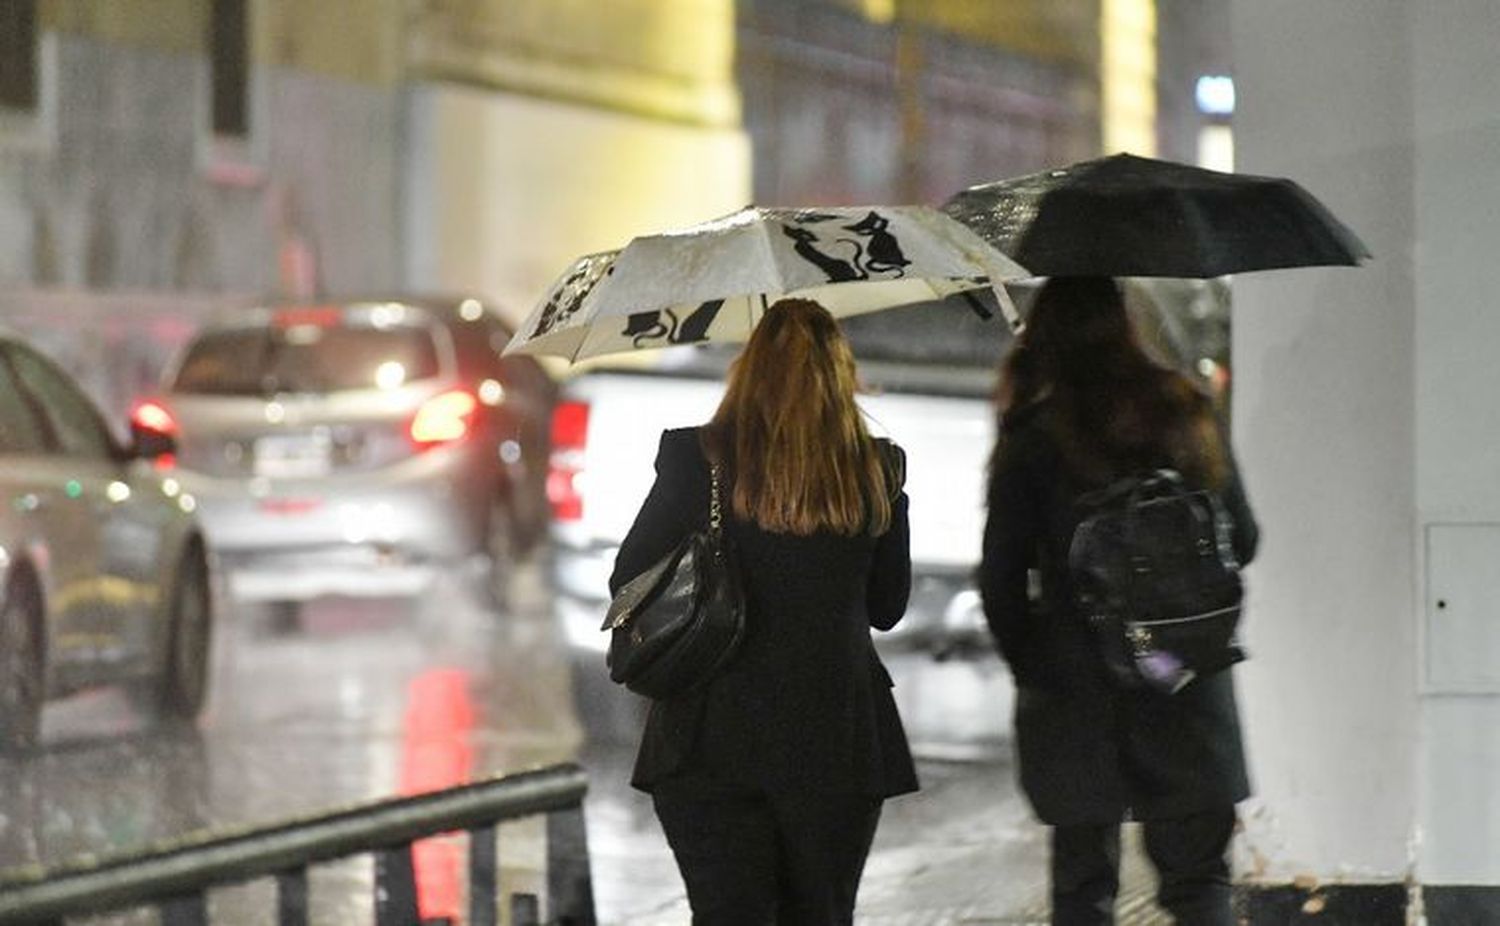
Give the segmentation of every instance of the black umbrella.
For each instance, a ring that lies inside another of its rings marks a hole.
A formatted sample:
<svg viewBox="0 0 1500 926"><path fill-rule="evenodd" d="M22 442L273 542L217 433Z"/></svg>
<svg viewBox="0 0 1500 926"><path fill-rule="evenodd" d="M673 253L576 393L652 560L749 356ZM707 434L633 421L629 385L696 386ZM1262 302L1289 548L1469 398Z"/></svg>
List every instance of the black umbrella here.
<svg viewBox="0 0 1500 926"><path fill-rule="evenodd" d="M1206 278L1253 270L1322 265L1356 265L1371 254L1361 241L1315 198L1290 179L1219 172L1175 162L1119 154L1021 177L973 186L953 196L942 209L974 229L992 245L1039 276L1090 275Z"/></svg>

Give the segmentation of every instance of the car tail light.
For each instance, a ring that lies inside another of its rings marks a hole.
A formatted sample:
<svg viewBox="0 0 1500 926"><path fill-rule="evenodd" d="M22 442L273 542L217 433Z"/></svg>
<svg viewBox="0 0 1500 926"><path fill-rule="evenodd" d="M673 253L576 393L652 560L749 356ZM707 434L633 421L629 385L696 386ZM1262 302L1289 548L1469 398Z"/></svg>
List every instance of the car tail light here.
<svg viewBox="0 0 1500 926"><path fill-rule="evenodd" d="M583 500L578 481L583 469L586 448L589 406L586 402L564 401L557 404L553 412L551 434L551 448L546 488L553 515L558 520L577 520L582 517Z"/></svg>
<svg viewBox="0 0 1500 926"><path fill-rule="evenodd" d="M451 390L430 398L421 405L411 423L409 430L411 439L419 446L426 447L455 442L467 436L472 429L478 404L474 396L465 390Z"/></svg>
<svg viewBox="0 0 1500 926"><path fill-rule="evenodd" d="M176 444L179 433L179 424L166 406L156 400L138 400L130 411L129 422L137 449L145 450L145 455L151 458L155 468L166 473L176 467Z"/></svg>
<svg viewBox="0 0 1500 926"><path fill-rule="evenodd" d="M324 500L315 498L293 498L280 497L260 499L257 506L265 513L292 516L308 514L322 507Z"/></svg>
<svg viewBox="0 0 1500 926"><path fill-rule="evenodd" d="M336 306L300 306L276 310L271 321L275 326L282 329L307 326L326 328L338 326L343 320L343 312Z"/></svg>
<svg viewBox="0 0 1500 926"><path fill-rule="evenodd" d="M136 403L130 414L130 422L133 427L143 431L173 437L177 436L179 429L176 419L164 405L154 400L143 400Z"/></svg>

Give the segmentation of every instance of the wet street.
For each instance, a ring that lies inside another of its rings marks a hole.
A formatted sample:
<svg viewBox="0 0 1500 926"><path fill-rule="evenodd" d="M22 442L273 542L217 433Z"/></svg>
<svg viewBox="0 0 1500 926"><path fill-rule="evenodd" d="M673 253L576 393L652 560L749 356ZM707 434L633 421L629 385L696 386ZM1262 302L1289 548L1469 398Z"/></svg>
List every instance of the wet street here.
<svg viewBox="0 0 1500 926"><path fill-rule="evenodd" d="M561 761L583 762L592 780L587 812L597 908L601 922L622 924L687 923L681 884L645 797L629 789L631 710L615 710L627 719L610 739L584 734L600 721L575 709L570 663L553 630L548 596L535 566L520 574L513 609L498 615L477 606L460 582L440 589L421 604L324 600L304 609L300 628L278 630L256 609L220 610L212 696L197 732L153 730L122 690L98 690L49 706L44 721L45 749L24 760L0 760L0 868L127 851L198 829L257 825L396 794L410 794ZM932 878L988 877L953 865L943 874L943 855L1002 833L1015 847L1010 875L1021 893L1040 882L1039 835L1016 796L1002 738L1009 686L992 661L936 664L926 655L888 658L922 765L924 793L889 804L861 899L862 919L896 916L917 873L929 868L928 889L960 898L961 887L944 888ZM313 869L313 922L369 922L372 865L364 859ZM424 913L440 915L462 909L458 844L437 842L417 855ZM540 826L533 821L502 827L503 886L537 891L543 882ZM261 883L214 892L216 922L270 923L275 915L271 884Z"/></svg>

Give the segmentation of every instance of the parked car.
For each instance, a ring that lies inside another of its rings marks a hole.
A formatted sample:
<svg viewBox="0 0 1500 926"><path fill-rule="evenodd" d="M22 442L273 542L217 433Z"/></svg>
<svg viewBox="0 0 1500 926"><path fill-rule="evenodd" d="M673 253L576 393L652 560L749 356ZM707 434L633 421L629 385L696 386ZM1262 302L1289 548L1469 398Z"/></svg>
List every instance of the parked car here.
<svg viewBox="0 0 1500 926"><path fill-rule="evenodd" d="M188 721L200 712L206 691L213 611L208 552L192 512L196 501L157 465L173 448L170 437L140 433L132 443L118 441L88 396L58 366L11 334L0 333L0 589L0 749L25 750L38 743L43 702L100 684L124 683L160 717Z"/></svg>
<svg viewBox="0 0 1500 926"><path fill-rule="evenodd" d="M196 332L166 372L161 395L145 405L177 439L180 477L197 499L210 546L221 556L230 592L236 599L270 602L283 625L295 625L298 604L324 594L417 596L439 575L476 564L483 587L497 604L503 604L513 558L529 550L546 532L545 468L553 383L532 358L499 357L512 332L476 299L358 300L318 305L276 305L239 311Z"/></svg>

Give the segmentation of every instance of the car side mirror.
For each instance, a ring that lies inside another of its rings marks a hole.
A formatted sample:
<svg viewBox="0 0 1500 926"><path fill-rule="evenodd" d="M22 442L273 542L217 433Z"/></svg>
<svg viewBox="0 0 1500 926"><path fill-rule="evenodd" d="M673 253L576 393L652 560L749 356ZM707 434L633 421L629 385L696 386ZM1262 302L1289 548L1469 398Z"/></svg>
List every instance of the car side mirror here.
<svg viewBox="0 0 1500 926"><path fill-rule="evenodd" d="M177 449L177 442L172 435L147 428L133 422L131 428L134 454L141 458L155 460L175 454Z"/></svg>

